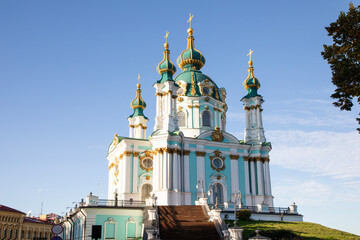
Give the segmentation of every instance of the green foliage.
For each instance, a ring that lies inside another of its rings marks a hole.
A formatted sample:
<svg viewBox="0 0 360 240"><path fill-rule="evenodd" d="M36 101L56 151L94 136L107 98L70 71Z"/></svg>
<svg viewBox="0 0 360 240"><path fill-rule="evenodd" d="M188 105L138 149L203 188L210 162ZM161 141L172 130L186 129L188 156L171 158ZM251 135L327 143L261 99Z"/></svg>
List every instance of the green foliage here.
<svg viewBox="0 0 360 240"><path fill-rule="evenodd" d="M354 104L353 100L357 98L357 101L360 105L360 26L360 6L355 7L351 2L348 12L341 12L336 22L331 23L330 26L325 28L328 32L328 36L332 37L333 41L333 45L323 45L324 51L321 53L323 57L330 65L332 72L332 83L337 87L331 97L338 100L332 104L343 110L350 111ZM357 119L360 125L360 118ZM360 132L360 128L356 129Z"/></svg>
<svg viewBox="0 0 360 240"><path fill-rule="evenodd" d="M287 236L300 237L298 238L293 238L291 239L317 240L327 239L328 240L332 239L345 240L360 240L360 236L337 230L325 227L319 224L312 223L306 222L286 222L264 221L238 221L238 225L244 229L243 234L243 239L246 240L255 234L255 230L259 229L263 232L260 233L261 235L270 237L270 235L264 235L270 232L270 234L275 234L270 238L275 239L274 236L281 237L276 239L290 239L292 238L280 238ZM229 226L233 226L234 221L228 220L225 222L231 225ZM289 233L295 235L285 235Z"/></svg>
<svg viewBox="0 0 360 240"><path fill-rule="evenodd" d="M261 231L260 234L262 236L268 237L272 239L273 240L303 240L303 238L292 232L293 231L282 229L278 229L280 230L273 230ZM252 237L256 235L254 232L250 237Z"/></svg>
<svg viewBox="0 0 360 240"><path fill-rule="evenodd" d="M237 219L244 221L250 221L251 213L251 211L247 209L244 209L237 212Z"/></svg>

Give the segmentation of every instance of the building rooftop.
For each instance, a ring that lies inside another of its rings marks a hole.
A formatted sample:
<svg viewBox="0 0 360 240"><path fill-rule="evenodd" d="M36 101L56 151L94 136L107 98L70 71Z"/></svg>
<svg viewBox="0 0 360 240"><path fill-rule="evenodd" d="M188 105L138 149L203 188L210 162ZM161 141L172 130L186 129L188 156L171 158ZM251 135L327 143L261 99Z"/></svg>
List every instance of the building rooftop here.
<svg viewBox="0 0 360 240"><path fill-rule="evenodd" d="M14 212L16 213L25 214L25 213L15 209L11 208L7 206L3 205L0 204L0 211Z"/></svg>

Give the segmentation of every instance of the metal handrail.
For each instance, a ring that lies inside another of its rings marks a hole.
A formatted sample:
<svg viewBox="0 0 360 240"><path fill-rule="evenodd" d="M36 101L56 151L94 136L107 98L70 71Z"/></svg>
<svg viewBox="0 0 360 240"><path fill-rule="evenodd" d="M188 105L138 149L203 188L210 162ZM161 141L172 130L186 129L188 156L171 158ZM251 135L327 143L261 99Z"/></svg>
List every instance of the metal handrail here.
<svg viewBox="0 0 360 240"><path fill-rule="evenodd" d="M115 200L103 199L99 199L98 202L97 206L115 207L144 207L146 206L146 202L145 201L129 200Z"/></svg>

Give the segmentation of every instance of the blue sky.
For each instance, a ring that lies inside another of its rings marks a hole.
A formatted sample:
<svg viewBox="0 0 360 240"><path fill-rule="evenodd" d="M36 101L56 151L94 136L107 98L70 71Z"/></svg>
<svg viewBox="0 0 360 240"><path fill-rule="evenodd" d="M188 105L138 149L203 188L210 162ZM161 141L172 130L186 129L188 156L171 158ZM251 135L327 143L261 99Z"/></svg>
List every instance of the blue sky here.
<svg viewBox="0 0 360 240"><path fill-rule="evenodd" d="M107 170L106 151L115 133L128 136L127 116L131 114L129 103L134 98L138 73L140 73L144 99L148 106L144 113L149 117L149 132L153 128L155 108L154 82L160 78L155 68L162 59L165 30L170 31L169 40L172 62L186 47L188 13L194 14L193 24L196 48L202 51L207 61L203 70L220 86L227 89L228 117L227 131L243 139L244 115L240 100L245 93L241 83L247 76L248 49L252 48L255 73L261 83L260 93L265 99L263 117L267 140L272 142L271 173L275 206L288 206L295 200L305 220L359 234L360 174L360 143L355 118L360 107L355 107L353 112L342 112L332 106L330 96L333 91L330 68L320 55L324 43L332 43L324 28L336 19L340 11L348 10L348 2L331 0L306 1L94 1L0 1L0 147L1 172L0 177L0 203L26 212L31 210L35 216L40 213L41 201L45 203L42 211L60 214L91 191L105 199L107 192Z"/></svg>

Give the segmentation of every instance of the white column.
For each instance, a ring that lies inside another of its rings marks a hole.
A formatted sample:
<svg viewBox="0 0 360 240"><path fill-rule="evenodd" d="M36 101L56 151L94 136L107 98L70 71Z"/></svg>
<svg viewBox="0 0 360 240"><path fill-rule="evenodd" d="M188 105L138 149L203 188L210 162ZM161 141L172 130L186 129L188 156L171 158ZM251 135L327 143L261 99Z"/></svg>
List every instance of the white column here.
<svg viewBox="0 0 360 240"><path fill-rule="evenodd" d="M154 191L158 191L159 189L159 165L160 161L159 156L160 156L158 151L156 151L154 156L153 167L153 189Z"/></svg>
<svg viewBox="0 0 360 240"><path fill-rule="evenodd" d="M162 190L163 188L163 162L164 158L163 151L162 151L160 152L159 153L159 175L158 173L159 179L159 190Z"/></svg>
<svg viewBox="0 0 360 240"><path fill-rule="evenodd" d="M192 111L193 115L193 122L194 126L192 127L196 128L199 128L200 126L200 109L198 108L193 107L193 108L189 110Z"/></svg>
<svg viewBox="0 0 360 240"><path fill-rule="evenodd" d="M169 189L169 170L168 172L169 164L169 153L165 151L163 153L163 162L162 167L163 165L162 176L162 189Z"/></svg>
<svg viewBox="0 0 360 240"><path fill-rule="evenodd" d="M202 179L204 182L205 185L205 157L203 156L199 156L203 153L197 154L199 153L195 154L198 156L196 156L197 162L197 180L198 180ZM200 189L197 191L201 191L201 189Z"/></svg>
<svg viewBox="0 0 360 240"><path fill-rule="evenodd" d="M250 160L250 164L251 178L251 189L252 195L256 195L256 182L255 175L256 177L255 172L255 165L254 160Z"/></svg>
<svg viewBox="0 0 360 240"><path fill-rule="evenodd" d="M138 167L139 157L138 153L134 154L133 155L133 182L132 191L133 193L137 193L138 192L137 189L138 181L137 183L138 177L137 178L138 174Z"/></svg>
<svg viewBox="0 0 360 240"><path fill-rule="evenodd" d="M257 174L258 190L258 195L264 195L264 183L263 170L262 170L263 168L262 163L260 159L259 158L256 162L257 166Z"/></svg>
<svg viewBox="0 0 360 240"><path fill-rule="evenodd" d="M179 160L178 156L177 149L174 149L173 154L173 189L175 190L179 190Z"/></svg>
<svg viewBox="0 0 360 240"><path fill-rule="evenodd" d="M259 109L259 127L263 128L261 127L263 127L262 116L260 106Z"/></svg>
<svg viewBox="0 0 360 240"><path fill-rule="evenodd" d="M185 155L184 158L184 169L185 167L184 172L185 173L184 176L185 192L190 192L190 185L189 168L189 155Z"/></svg>
<svg viewBox="0 0 360 240"><path fill-rule="evenodd" d="M130 156L126 156L126 154L124 154L123 159L124 164L123 165L123 172L122 185L122 189L123 193L129 193L130 191L130 159L131 161Z"/></svg>
<svg viewBox="0 0 360 240"><path fill-rule="evenodd" d="M257 127L260 127L261 123L260 125L260 108L258 107L256 108L257 122Z"/></svg>
<svg viewBox="0 0 360 240"><path fill-rule="evenodd" d="M265 160L264 165L265 175L266 173L265 178L265 183L267 188L267 192L266 195L271 196L272 196L271 187L270 171L269 166L269 160Z"/></svg>
<svg viewBox="0 0 360 240"><path fill-rule="evenodd" d="M246 110L245 108L245 114L246 128L250 128L250 115L249 117L250 113L250 110Z"/></svg>
<svg viewBox="0 0 360 240"><path fill-rule="evenodd" d="M168 152L167 153L168 156L167 161L167 182L168 188L166 189L173 189L173 184L172 186L173 180L173 166L172 162L173 162L171 150Z"/></svg>
<svg viewBox="0 0 360 240"><path fill-rule="evenodd" d="M244 164L245 180L245 190L247 195L251 194L250 193L250 186L249 171L249 166L248 161L244 159Z"/></svg>
<svg viewBox="0 0 360 240"><path fill-rule="evenodd" d="M133 129L131 126L130 128L131 124L129 127L129 137L132 138L133 138Z"/></svg>
<svg viewBox="0 0 360 240"><path fill-rule="evenodd" d="M231 164L231 177L232 189L232 193L239 192L239 172L238 163L238 159L232 159L230 160Z"/></svg>
<svg viewBox="0 0 360 240"><path fill-rule="evenodd" d="M194 128L194 124L193 117L194 119L193 112L193 108L188 108L188 110L189 116L187 120L188 120L188 122L187 126L190 128ZM191 105L190 101L189 104L190 105Z"/></svg>

